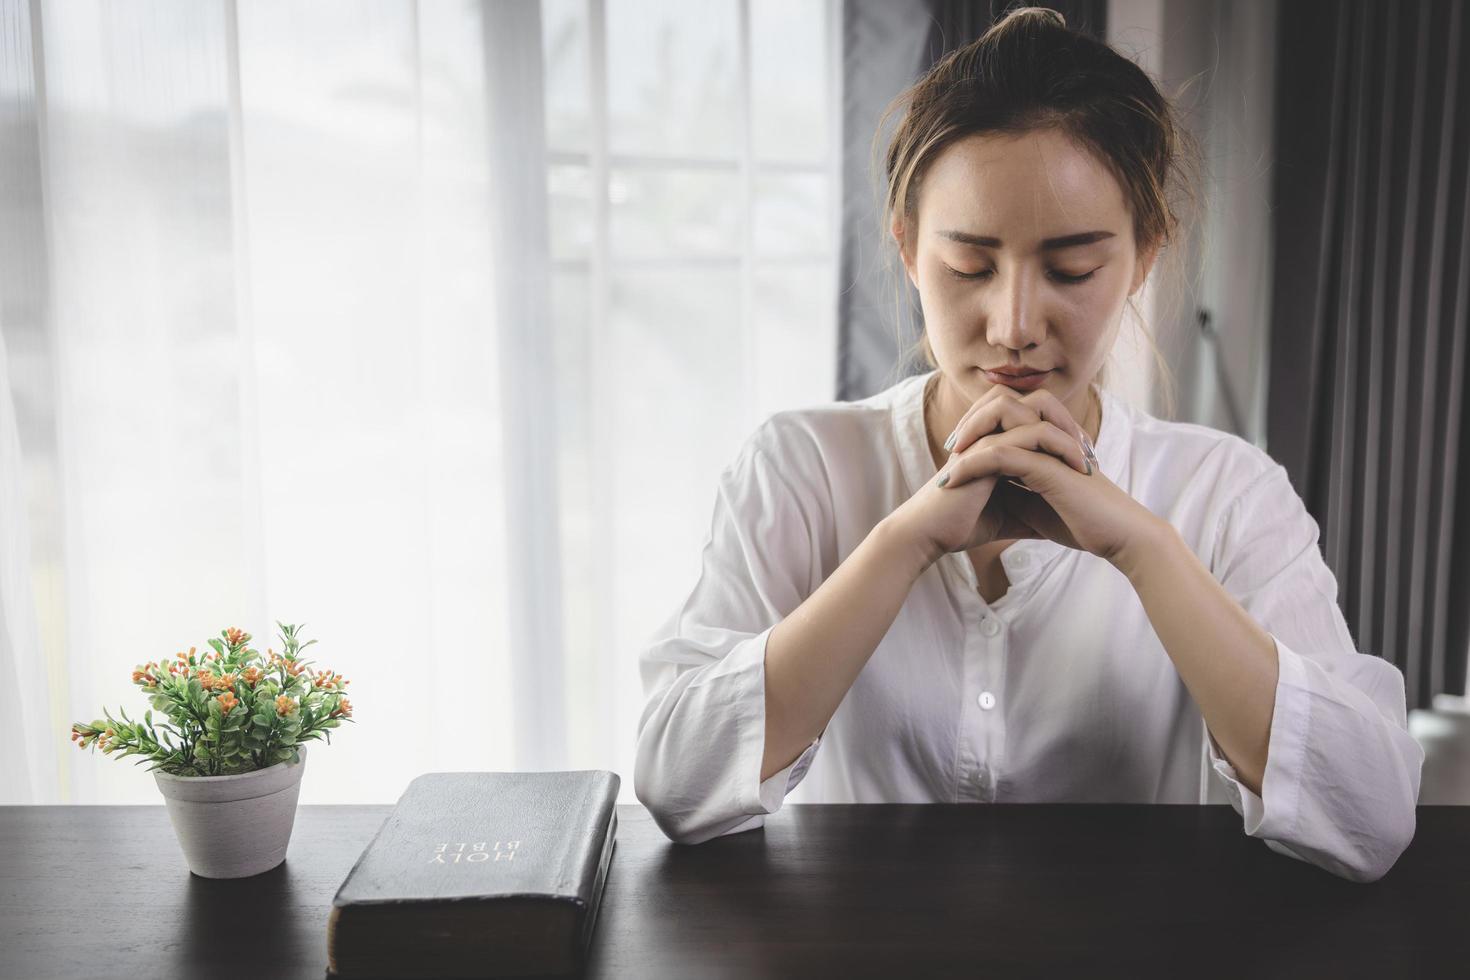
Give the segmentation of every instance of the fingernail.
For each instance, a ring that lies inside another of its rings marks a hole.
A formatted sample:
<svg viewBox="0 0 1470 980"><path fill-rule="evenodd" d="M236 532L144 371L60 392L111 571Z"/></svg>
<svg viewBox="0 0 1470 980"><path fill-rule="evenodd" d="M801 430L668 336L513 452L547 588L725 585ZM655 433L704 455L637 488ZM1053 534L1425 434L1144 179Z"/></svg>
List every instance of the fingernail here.
<svg viewBox="0 0 1470 980"><path fill-rule="evenodd" d="M949 473L946 473L941 476L937 482L937 487L942 487L946 485L949 479Z"/></svg>
<svg viewBox="0 0 1470 980"><path fill-rule="evenodd" d="M1082 445L1086 462L1088 466L1087 475L1091 475L1097 467L1097 460L1093 445L1088 435L1085 433L1082 434Z"/></svg>
<svg viewBox="0 0 1470 980"><path fill-rule="evenodd" d="M945 451L949 451L955 443L957 435L957 432L952 432L942 447Z"/></svg>

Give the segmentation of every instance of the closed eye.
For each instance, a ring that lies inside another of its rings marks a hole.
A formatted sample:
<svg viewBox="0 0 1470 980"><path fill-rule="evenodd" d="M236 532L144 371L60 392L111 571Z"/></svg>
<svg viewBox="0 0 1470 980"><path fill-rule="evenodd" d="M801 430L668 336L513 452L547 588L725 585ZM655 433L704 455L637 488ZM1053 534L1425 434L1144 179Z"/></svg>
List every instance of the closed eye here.
<svg viewBox="0 0 1470 980"><path fill-rule="evenodd" d="M1058 283L1069 285L1079 284L1092 278L1097 270L1095 269L1081 275L1070 275L1054 270L1049 270L1048 274ZM963 273L945 265L946 270L954 277L963 280L988 280L994 273L993 269L985 270L975 273Z"/></svg>

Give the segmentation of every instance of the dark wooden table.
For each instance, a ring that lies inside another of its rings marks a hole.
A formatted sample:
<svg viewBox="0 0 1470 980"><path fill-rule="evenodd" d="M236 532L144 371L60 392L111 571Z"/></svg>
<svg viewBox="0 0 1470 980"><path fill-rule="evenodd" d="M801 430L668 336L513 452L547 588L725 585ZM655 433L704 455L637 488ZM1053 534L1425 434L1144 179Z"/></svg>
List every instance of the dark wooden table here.
<svg viewBox="0 0 1470 980"><path fill-rule="evenodd" d="M595 935L588 977L1042 976L1419 977L1470 977L1470 807L1421 806L1415 840L1388 875L1374 884L1351 883L1273 852L1241 832L1240 819L1229 807L1095 805L790 805L759 829L689 847L670 843L639 806L619 806L619 838ZM321 978L325 972L325 922L335 889L388 813L387 806L303 806L285 865L249 880L211 881L188 874L163 807L0 807L0 977L31 980L50 978Z"/></svg>

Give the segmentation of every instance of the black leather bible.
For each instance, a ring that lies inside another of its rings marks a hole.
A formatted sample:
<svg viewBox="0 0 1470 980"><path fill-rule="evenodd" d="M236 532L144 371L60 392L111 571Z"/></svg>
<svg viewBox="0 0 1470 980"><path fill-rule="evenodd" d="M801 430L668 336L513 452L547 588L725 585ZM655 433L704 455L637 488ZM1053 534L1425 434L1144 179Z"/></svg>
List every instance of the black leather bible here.
<svg viewBox="0 0 1470 980"><path fill-rule="evenodd" d="M615 844L620 776L606 769L573 771L429 773L412 780L393 811L348 874L333 900L328 926L328 976L347 978L455 978L565 975L583 970Z"/></svg>

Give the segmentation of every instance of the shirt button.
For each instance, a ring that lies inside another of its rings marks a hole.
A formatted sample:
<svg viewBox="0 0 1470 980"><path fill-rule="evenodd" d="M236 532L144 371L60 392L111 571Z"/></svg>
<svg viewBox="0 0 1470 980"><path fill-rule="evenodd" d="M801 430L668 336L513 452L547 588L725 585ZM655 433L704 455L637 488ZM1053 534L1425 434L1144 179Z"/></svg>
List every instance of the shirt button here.
<svg viewBox="0 0 1470 980"><path fill-rule="evenodd" d="M994 636L999 632L1000 626L993 617L987 617L981 621L981 629L984 634L988 636Z"/></svg>
<svg viewBox="0 0 1470 980"><path fill-rule="evenodd" d="M996 705L996 697L990 691L985 691L978 694L977 701L980 707L985 710L990 710Z"/></svg>

